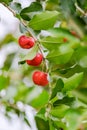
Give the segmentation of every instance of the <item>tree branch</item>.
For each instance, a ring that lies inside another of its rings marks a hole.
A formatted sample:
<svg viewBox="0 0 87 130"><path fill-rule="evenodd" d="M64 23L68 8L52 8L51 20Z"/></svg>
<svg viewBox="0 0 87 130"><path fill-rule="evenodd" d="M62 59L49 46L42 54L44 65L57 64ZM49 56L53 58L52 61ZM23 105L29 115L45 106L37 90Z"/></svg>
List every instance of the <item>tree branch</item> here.
<svg viewBox="0 0 87 130"><path fill-rule="evenodd" d="M19 19L22 24L27 30L27 31L34 39L37 43L38 48L42 55L43 55L43 59L46 69L46 73L48 70L48 68L45 57L44 56L42 49L40 45L40 42L39 42L31 28L28 27L24 20L20 19ZM2 3L13 15L15 18L17 16L14 10L13 10L7 5L3 2Z"/></svg>
<svg viewBox="0 0 87 130"><path fill-rule="evenodd" d="M78 11L84 16L87 17L87 13L79 7L77 3L75 3L75 6Z"/></svg>

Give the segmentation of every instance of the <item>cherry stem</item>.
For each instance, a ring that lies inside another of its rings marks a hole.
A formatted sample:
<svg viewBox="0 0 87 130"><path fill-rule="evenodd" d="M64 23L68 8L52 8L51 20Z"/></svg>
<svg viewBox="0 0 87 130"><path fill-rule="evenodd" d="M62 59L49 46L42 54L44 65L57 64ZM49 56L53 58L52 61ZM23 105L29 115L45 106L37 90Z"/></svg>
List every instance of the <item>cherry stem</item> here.
<svg viewBox="0 0 87 130"><path fill-rule="evenodd" d="M28 27L27 26L25 22L24 23L24 19L23 21L21 18L19 19L22 24L27 30L28 33L33 37L37 44L39 50L43 56L43 58L44 64L46 68L46 73L48 71L48 67L46 62L46 58L44 56L40 43L36 37L32 29ZM3 2L2 1L2 5L4 5L13 15L14 17L18 16L16 14L8 5Z"/></svg>

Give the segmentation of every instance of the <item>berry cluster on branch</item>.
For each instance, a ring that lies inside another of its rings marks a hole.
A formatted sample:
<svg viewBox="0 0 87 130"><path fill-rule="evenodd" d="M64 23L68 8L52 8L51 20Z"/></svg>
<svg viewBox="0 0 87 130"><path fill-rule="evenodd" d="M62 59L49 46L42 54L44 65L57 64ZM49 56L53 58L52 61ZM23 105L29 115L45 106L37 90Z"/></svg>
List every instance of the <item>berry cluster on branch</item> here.
<svg viewBox="0 0 87 130"><path fill-rule="evenodd" d="M48 74L42 71L38 71L40 70L34 72L32 77L33 81L36 85L45 86L49 83L48 79L46 78L48 78ZM33 37L30 37L23 35L21 37L20 35L18 42L21 48L25 49L29 49L33 47L35 45L35 41ZM43 54L41 53L37 53L35 57L34 58L30 60L31 59L26 59L26 63L31 66L39 66L41 63L43 59Z"/></svg>

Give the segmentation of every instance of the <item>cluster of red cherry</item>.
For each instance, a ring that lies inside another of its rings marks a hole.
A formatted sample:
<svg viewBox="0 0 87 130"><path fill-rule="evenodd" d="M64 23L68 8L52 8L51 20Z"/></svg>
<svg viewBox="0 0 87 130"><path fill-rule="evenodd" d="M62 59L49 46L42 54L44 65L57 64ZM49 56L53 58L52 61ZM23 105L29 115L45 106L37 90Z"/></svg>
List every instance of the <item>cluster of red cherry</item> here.
<svg viewBox="0 0 87 130"><path fill-rule="evenodd" d="M49 83L48 78L47 80L48 74L42 71L37 70L37 71L34 72L32 77L33 81L36 85L45 86ZM21 37L20 35L18 42L21 48L25 49L29 49L33 47L35 45L35 41L33 37L30 37L23 35ZM35 57L31 60L27 59L26 62L28 65L33 66L39 66L41 63L43 59L43 55L41 53L37 53Z"/></svg>

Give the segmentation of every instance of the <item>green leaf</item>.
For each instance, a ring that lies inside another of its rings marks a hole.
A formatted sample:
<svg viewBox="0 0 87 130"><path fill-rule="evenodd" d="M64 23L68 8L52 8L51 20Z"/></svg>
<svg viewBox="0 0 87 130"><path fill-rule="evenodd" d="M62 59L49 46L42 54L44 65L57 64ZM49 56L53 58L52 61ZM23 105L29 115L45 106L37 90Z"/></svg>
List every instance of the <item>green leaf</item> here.
<svg viewBox="0 0 87 130"><path fill-rule="evenodd" d="M25 8L21 11L20 16L25 20L30 20L30 18L31 14L29 13L34 12L35 12L35 13L39 11L40 11L44 10L42 9L42 5L38 2L32 2L30 6Z"/></svg>
<svg viewBox="0 0 87 130"><path fill-rule="evenodd" d="M8 44L12 42L15 42L16 40L13 36L12 34L7 34L3 40L1 41L0 42L0 46L4 44Z"/></svg>
<svg viewBox="0 0 87 130"><path fill-rule="evenodd" d="M57 0L47 0L46 3L46 10L55 10L53 9L57 10L58 8L59 1Z"/></svg>
<svg viewBox="0 0 87 130"><path fill-rule="evenodd" d="M28 103L28 99L27 98L29 95L34 89L34 87L29 87L29 88L22 84L19 85L21 86L18 86L17 92L14 97L14 100L17 101L18 101L18 100L23 102Z"/></svg>
<svg viewBox="0 0 87 130"><path fill-rule="evenodd" d="M59 105L64 104L69 106L73 105L73 104L75 100L75 98L73 97L66 97L68 96L64 97L63 99L59 99L53 103L54 108L55 107Z"/></svg>
<svg viewBox="0 0 87 130"><path fill-rule="evenodd" d="M76 110L72 109L69 109L66 114L65 118L68 124L67 129L68 130L77 130L77 129L79 126L81 122L81 115L80 117L81 113L77 110L79 109Z"/></svg>
<svg viewBox="0 0 87 130"><path fill-rule="evenodd" d="M85 46L78 48L75 54L75 60L81 67L86 68L87 68L87 47L86 46L84 47Z"/></svg>
<svg viewBox="0 0 87 130"><path fill-rule="evenodd" d="M43 45L43 46L49 50L52 50L57 48L62 44L64 44L69 47L75 49L79 46L80 46L80 40L77 38L71 35L70 31L63 28L52 28L54 29L50 29L45 32L48 33L48 36L45 37L42 33L40 40L40 41ZM65 44L64 39L66 39L67 40Z"/></svg>
<svg viewBox="0 0 87 130"><path fill-rule="evenodd" d="M27 33L27 30L25 26L21 23L19 23L19 28L21 33Z"/></svg>
<svg viewBox="0 0 87 130"><path fill-rule="evenodd" d="M18 64L20 65L21 63L21 65L26 63L26 61L19 61Z"/></svg>
<svg viewBox="0 0 87 130"><path fill-rule="evenodd" d="M72 35L69 30L62 28L53 28L46 31L50 32L49 33L50 37L53 37L58 39L59 37L59 42L61 39L63 43L63 38L66 38L70 47L75 48L77 48L80 44L80 40Z"/></svg>
<svg viewBox="0 0 87 130"><path fill-rule="evenodd" d="M60 121L54 121L53 123L56 129L57 128L58 130L62 129L60 130L64 129L62 130L67 130L66 124L64 122Z"/></svg>
<svg viewBox="0 0 87 130"><path fill-rule="evenodd" d="M9 83L9 77L5 77L2 75L0 75L0 90L4 89L4 88L8 87Z"/></svg>
<svg viewBox="0 0 87 130"><path fill-rule="evenodd" d="M46 103L47 105L47 103L49 99L49 95L44 89L41 94L33 100L32 99L31 105L36 108L40 108L44 106Z"/></svg>
<svg viewBox="0 0 87 130"><path fill-rule="evenodd" d="M29 23L29 27L30 27L35 30L47 30L49 28L53 27L57 19L59 13L56 11L43 11L45 12L40 12L42 13L37 14L31 19Z"/></svg>
<svg viewBox="0 0 87 130"><path fill-rule="evenodd" d="M55 87L53 88L52 93L50 100L54 98L57 94L57 93L61 91L64 86L64 84L62 80L60 79L58 79Z"/></svg>
<svg viewBox="0 0 87 130"><path fill-rule="evenodd" d="M4 3L8 4L13 0L0 0L0 2L4 2Z"/></svg>
<svg viewBox="0 0 87 130"><path fill-rule="evenodd" d="M73 49L67 46L63 45L62 44L59 48L59 49L51 51L47 56L46 58L52 63L55 64L53 63L58 64L63 64L67 63L70 59L73 53Z"/></svg>
<svg viewBox="0 0 87 130"><path fill-rule="evenodd" d="M24 116L24 120L29 127L31 127L31 126L27 118L25 117Z"/></svg>
<svg viewBox="0 0 87 130"><path fill-rule="evenodd" d="M73 92L74 97L75 96L81 101L86 104L87 104L87 88L81 88Z"/></svg>
<svg viewBox="0 0 87 130"><path fill-rule="evenodd" d="M36 55L38 50L38 46L36 45L32 48L31 48L27 54L28 55L23 56L23 58L21 58L21 61L24 61L29 59L29 60L33 59Z"/></svg>
<svg viewBox="0 0 87 130"><path fill-rule="evenodd" d="M63 38L55 37L48 36L48 37L40 39L40 41L43 45L44 47L50 50L58 48L63 42Z"/></svg>
<svg viewBox="0 0 87 130"><path fill-rule="evenodd" d="M12 2L10 5L10 6L16 13L20 13L21 9L21 4L20 3Z"/></svg>
<svg viewBox="0 0 87 130"><path fill-rule="evenodd" d="M64 117L66 113L69 108L69 106L64 105L60 105L56 107L52 109L51 108L50 114L55 117L59 118L63 118Z"/></svg>
<svg viewBox="0 0 87 130"><path fill-rule="evenodd" d="M41 118L36 116L35 118L36 122L36 123L38 130L49 130L49 122L44 120Z"/></svg>
<svg viewBox="0 0 87 130"><path fill-rule="evenodd" d="M5 60L3 69L5 70L9 70L9 69L11 66L15 53L11 53L13 54L9 54L6 58L6 60Z"/></svg>
<svg viewBox="0 0 87 130"><path fill-rule="evenodd" d="M83 77L83 72L79 73L77 73L70 77L71 78L63 79L64 83L64 86L63 91L65 92L66 91L70 91L74 89L79 86L80 83Z"/></svg>
<svg viewBox="0 0 87 130"><path fill-rule="evenodd" d="M45 108L41 108L37 114L36 113L36 117L38 117L46 121L47 121L47 118L45 116L46 111Z"/></svg>
<svg viewBox="0 0 87 130"><path fill-rule="evenodd" d="M55 128L53 123L50 119L49 122L50 130L55 130Z"/></svg>

